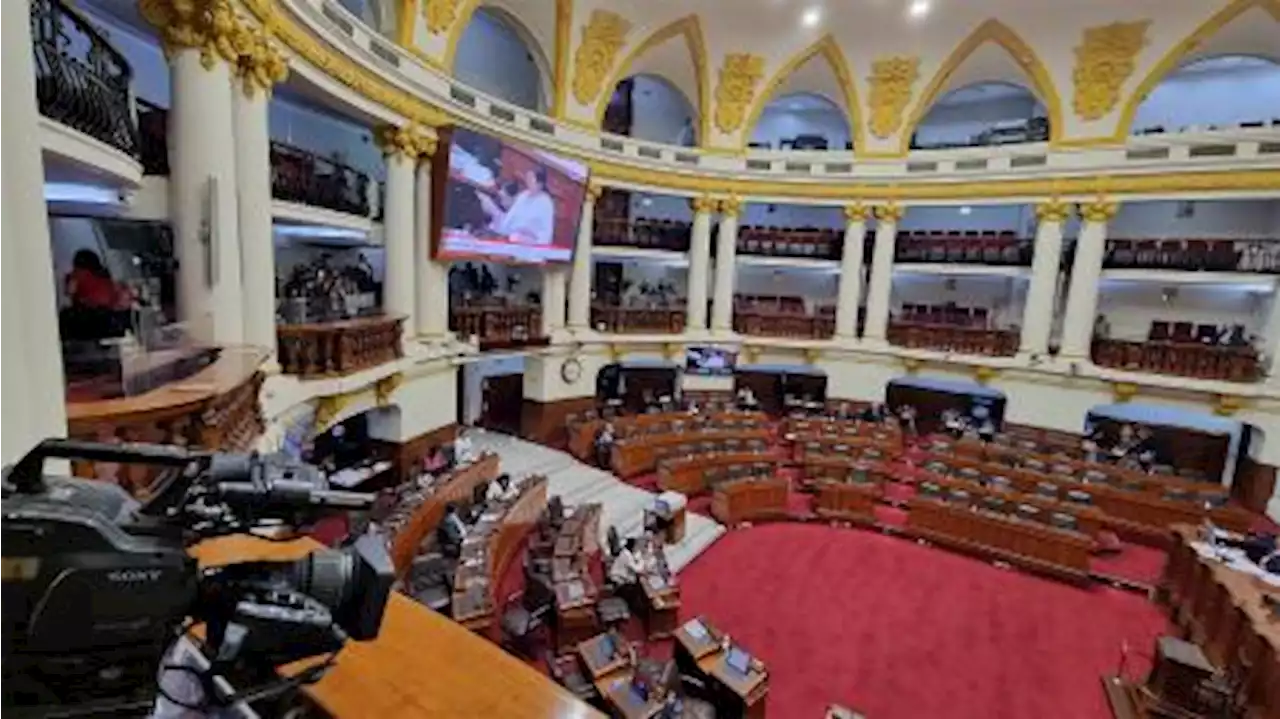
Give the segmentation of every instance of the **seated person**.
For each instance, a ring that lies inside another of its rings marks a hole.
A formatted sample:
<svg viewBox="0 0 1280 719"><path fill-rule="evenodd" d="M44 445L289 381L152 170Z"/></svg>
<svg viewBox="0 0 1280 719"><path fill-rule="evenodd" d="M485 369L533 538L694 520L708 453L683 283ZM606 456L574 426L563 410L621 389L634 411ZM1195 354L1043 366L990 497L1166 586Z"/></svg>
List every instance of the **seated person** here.
<svg viewBox="0 0 1280 719"><path fill-rule="evenodd" d="M498 476L495 481L489 484L486 493L486 502L505 502L516 498L519 494L519 488L512 480L509 474L503 473Z"/></svg>
<svg viewBox="0 0 1280 719"><path fill-rule="evenodd" d="M843 421L853 418L853 414L850 405L847 401L841 401L837 406L833 415L835 419Z"/></svg>
<svg viewBox="0 0 1280 719"><path fill-rule="evenodd" d="M1277 543L1277 536L1272 533L1255 533L1251 532L1238 539L1229 537L1217 540L1217 544L1243 549L1247 558L1269 573L1280 574L1280 548Z"/></svg>
<svg viewBox="0 0 1280 719"><path fill-rule="evenodd" d="M611 454L615 439L615 431L612 423L605 423L596 438L595 445L596 460L599 467L606 469L610 467L611 463Z"/></svg>
<svg viewBox="0 0 1280 719"><path fill-rule="evenodd" d="M743 387L738 390L737 397L737 405L740 410L749 411L753 411L758 409L759 403L754 393L750 387Z"/></svg>
<svg viewBox="0 0 1280 719"><path fill-rule="evenodd" d="M630 536L622 549L613 560L608 571L608 578L615 588L617 595L624 599L633 610L638 612L644 603L644 594L639 582L640 578L648 569L640 545L640 539Z"/></svg>
<svg viewBox="0 0 1280 719"><path fill-rule="evenodd" d="M458 466L464 466L469 464L475 460L474 451L469 432L463 431L455 440L453 445L455 461Z"/></svg>
<svg viewBox="0 0 1280 719"><path fill-rule="evenodd" d="M444 556L455 559L460 556L461 546L466 536L468 529L460 514L457 504L453 502L446 503L444 516L436 531L438 543Z"/></svg>
<svg viewBox="0 0 1280 719"><path fill-rule="evenodd" d="M423 467L424 471L433 474L445 469L448 463L445 454L439 446L433 446L426 453L423 460Z"/></svg>

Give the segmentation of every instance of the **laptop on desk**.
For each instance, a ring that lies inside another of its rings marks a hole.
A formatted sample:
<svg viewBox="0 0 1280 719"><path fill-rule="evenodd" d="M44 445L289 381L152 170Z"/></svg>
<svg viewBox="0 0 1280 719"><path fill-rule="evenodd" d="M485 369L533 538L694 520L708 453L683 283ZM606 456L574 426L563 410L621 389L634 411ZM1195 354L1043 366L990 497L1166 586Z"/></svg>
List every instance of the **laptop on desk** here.
<svg viewBox="0 0 1280 719"><path fill-rule="evenodd" d="M751 656L743 650L736 646L730 648L725 660L726 665L731 669L744 677L750 674L751 664Z"/></svg>

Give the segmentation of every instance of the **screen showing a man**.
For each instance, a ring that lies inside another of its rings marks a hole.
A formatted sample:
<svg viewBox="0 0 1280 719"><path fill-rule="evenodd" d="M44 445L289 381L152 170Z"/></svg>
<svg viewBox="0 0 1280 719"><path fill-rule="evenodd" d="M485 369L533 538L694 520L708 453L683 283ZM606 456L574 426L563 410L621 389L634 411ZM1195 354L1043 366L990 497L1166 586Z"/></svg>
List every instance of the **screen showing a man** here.
<svg viewBox="0 0 1280 719"><path fill-rule="evenodd" d="M587 167L533 148L520 146L457 127L452 133L442 215L443 219L436 257L449 260L485 260L535 264L571 261L586 187Z"/></svg>

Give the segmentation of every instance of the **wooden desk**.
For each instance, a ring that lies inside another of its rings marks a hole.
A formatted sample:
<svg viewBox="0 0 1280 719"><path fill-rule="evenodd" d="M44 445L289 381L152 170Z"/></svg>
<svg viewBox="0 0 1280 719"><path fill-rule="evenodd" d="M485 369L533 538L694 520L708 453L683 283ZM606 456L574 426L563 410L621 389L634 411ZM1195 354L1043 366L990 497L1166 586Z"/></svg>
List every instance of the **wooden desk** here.
<svg viewBox="0 0 1280 719"><path fill-rule="evenodd" d="M598 591L591 579L585 576L578 579L554 585L556 596L556 610L553 623L554 640L558 652L563 652L599 632L599 626L596 610L598 599ZM581 587L582 592L575 597L574 587Z"/></svg>
<svg viewBox="0 0 1280 719"><path fill-rule="evenodd" d="M594 459L594 440L607 421L613 424L616 439L622 439L645 433L650 428L660 425L670 425L674 423L682 423L686 425L732 421L739 422L745 420L759 422L768 421L766 414L755 412L717 412L699 415L692 415L685 410L679 411L634 415L607 420L597 418L576 423L569 427L569 450L575 457L589 462Z"/></svg>
<svg viewBox="0 0 1280 719"><path fill-rule="evenodd" d="M815 514L824 519L850 522L867 526L874 525L876 521L874 513L882 495L881 485L873 483L863 484L843 482L825 481L818 484L814 505Z"/></svg>
<svg viewBox="0 0 1280 719"><path fill-rule="evenodd" d="M779 461L776 455L770 451L760 452L720 452L660 460L658 464L658 485L661 489L678 492L687 496L693 496L714 488L714 482L710 481L708 474L714 475L718 469L735 465L764 463L770 465L775 472Z"/></svg>
<svg viewBox="0 0 1280 719"><path fill-rule="evenodd" d="M675 653L677 664L683 673L702 678L708 684L719 717L747 717L758 719L765 717L766 701L769 687L767 670L753 665L750 672L744 675L727 666L726 660L729 653L721 648L720 638L723 634L701 617L681 625L675 633ZM696 637L689 632L689 627L695 622L701 623L708 635L705 639Z"/></svg>
<svg viewBox="0 0 1280 719"><path fill-rule="evenodd" d="M377 717L413 718L507 716L601 716L594 710L536 670L496 646L399 593L392 592L378 638L364 642L348 642L334 667L319 681L303 690L328 715L342 719ZM242 536L232 536L206 541L193 548L192 553L204 567L242 561L295 559L321 547L314 540L302 539L290 542L273 542ZM281 669L286 674L297 672L309 664L302 662Z"/></svg>
<svg viewBox="0 0 1280 719"><path fill-rule="evenodd" d="M603 700L608 704L614 715L629 719L648 719L657 715L662 710L662 704L654 697L646 702L632 689L636 669L631 662L630 646L625 646L626 638L618 638L624 643L624 647L615 647L615 651L609 652L609 644L617 640L610 633L604 633L578 643L577 652L586 674L592 681Z"/></svg>
<svg viewBox="0 0 1280 719"><path fill-rule="evenodd" d="M763 428L739 429L716 429L655 435L645 435L628 438L615 443L612 450L611 467L618 476L628 478L651 472L656 469L659 449L709 442L719 443L734 439L748 442L753 440L768 443L772 437L772 431Z"/></svg>
<svg viewBox="0 0 1280 719"><path fill-rule="evenodd" d="M670 637L675 630L678 622L678 615L681 604L680 584L672 584L656 574L643 577L641 583L646 598L644 622L649 640L664 639Z"/></svg>
<svg viewBox="0 0 1280 719"><path fill-rule="evenodd" d="M1197 540L1197 528L1181 524L1171 529L1175 539L1166 568L1165 579L1173 620L1192 641L1201 645L1210 661L1220 670L1240 682L1248 707L1248 719L1275 719L1280 716L1280 622L1272 616L1263 603L1264 595L1280 599L1280 588L1272 587L1251 576L1199 555L1190 543Z"/></svg>
<svg viewBox="0 0 1280 719"><path fill-rule="evenodd" d="M789 485L787 480L778 478L752 478L723 483L716 488L712 501L711 513L718 521L731 526L746 521L785 518L788 514L788 501Z"/></svg>
<svg viewBox="0 0 1280 719"><path fill-rule="evenodd" d="M499 460L496 454L486 454L470 465L457 470L425 500L392 539L390 553L398 574L402 575L411 565L424 539L434 531L443 517L445 505L449 502L469 501L476 487L483 483L496 479L499 468Z"/></svg>

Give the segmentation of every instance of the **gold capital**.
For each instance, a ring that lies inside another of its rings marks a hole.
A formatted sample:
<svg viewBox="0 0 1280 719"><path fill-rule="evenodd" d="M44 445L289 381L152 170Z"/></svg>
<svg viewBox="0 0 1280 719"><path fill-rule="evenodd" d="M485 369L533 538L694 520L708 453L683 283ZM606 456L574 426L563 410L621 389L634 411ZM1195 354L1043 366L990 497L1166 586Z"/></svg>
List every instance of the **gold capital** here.
<svg viewBox="0 0 1280 719"><path fill-rule="evenodd" d="M719 201L709 195L702 195L691 199L691 206L695 213L714 213L718 208Z"/></svg>
<svg viewBox="0 0 1280 719"><path fill-rule="evenodd" d="M1039 203L1035 205L1035 213L1039 222L1065 222L1071 214L1071 205L1058 199L1055 199Z"/></svg>
<svg viewBox="0 0 1280 719"><path fill-rule="evenodd" d="M140 16L159 31L163 48L167 56L172 56L175 51L182 48L196 49L200 52L202 65L208 70L212 70L218 58L233 64L238 62L239 54L235 45L236 35L243 31L229 0L205 0L199 3L188 0L139 0L138 7Z"/></svg>
<svg viewBox="0 0 1280 719"><path fill-rule="evenodd" d="M1084 221L1096 223L1103 222L1107 222L1114 218L1119 209L1119 202L1099 198L1098 200L1080 205L1080 216Z"/></svg>
<svg viewBox="0 0 1280 719"><path fill-rule="evenodd" d="M722 198L719 202L719 210L724 216L739 217L742 207L742 201L740 197L736 196L730 196L726 198Z"/></svg>
<svg viewBox="0 0 1280 719"><path fill-rule="evenodd" d="M859 202L844 206L843 211L846 222L850 223L859 222L863 222L872 217L874 208L870 205L864 204Z"/></svg>
<svg viewBox="0 0 1280 719"><path fill-rule="evenodd" d="M264 28L253 26L241 21L237 31L233 36L233 46L238 55L235 67L235 74L241 79L243 93L248 97L253 97L257 90L262 90L269 96L274 86L285 79L288 74L288 66L283 54L271 40Z"/></svg>
<svg viewBox="0 0 1280 719"><path fill-rule="evenodd" d="M875 206L874 213L876 218L881 221L888 222L897 222L901 220L905 213L905 208L901 205L890 203L892 204L880 205Z"/></svg>
<svg viewBox="0 0 1280 719"><path fill-rule="evenodd" d="M402 126L384 125L379 128L375 135L376 143L387 157L398 156L413 160L423 157L431 157L437 149L437 138L428 135L421 126L414 124Z"/></svg>
<svg viewBox="0 0 1280 719"><path fill-rule="evenodd" d="M604 188L602 185L594 181L590 181L587 186L585 198L593 202L599 199L603 192Z"/></svg>

